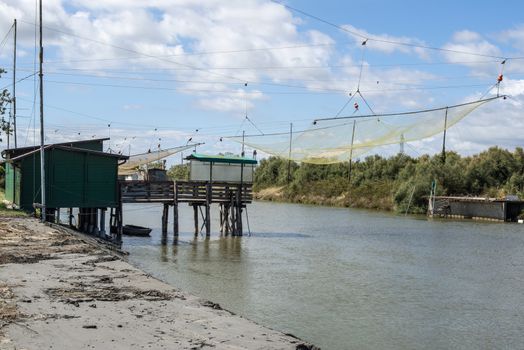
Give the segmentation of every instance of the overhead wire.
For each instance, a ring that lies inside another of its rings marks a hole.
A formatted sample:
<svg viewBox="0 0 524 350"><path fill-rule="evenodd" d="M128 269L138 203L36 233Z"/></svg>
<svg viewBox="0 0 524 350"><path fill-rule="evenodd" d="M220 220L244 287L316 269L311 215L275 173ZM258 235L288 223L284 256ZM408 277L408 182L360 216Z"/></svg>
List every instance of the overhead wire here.
<svg viewBox="0 0 524 350"><path fill-rule="evenodd" d="M13 23L4 37L0 42L0 52L3 49L8 40L9 36L12 31L14 27L14 23Z"/></svg>
<svg viewBox="0 0 524 350"><path fill-rule="evenodd" d="M276 0L270 0L273 2L278 4L294 12L299 13L307 17L311 18L360 38L388 44L411 47L421 48L423 49L439 51L462 54L480 57L485 57L501 59L523 59L524 57L507 57L494 55L482 54L477 52L449 49L440 47L436 47L413 43L390 40L380 38L369 35L365 35L358 32L336 24L312 14L286 4L282 1Z"/></svg>
<svg viewBox="0 0 524 350"><path fill-rule="evenodd" d="M214 75L225 77L235 80L241 83L245 83L245 79L240 79L236 77L233 77L212 71L205 68L196 67L191 65L167 59L153 55L141 52L137 50L131 49L94 39L85 37L72 33L55 28L47 26L43 26L44 28L60 33L92 42L125 51L134 53L142 56L151 58L191 69L194 70L207 72ZM36 24L21 20L25 23L36 26Z"/></svg>

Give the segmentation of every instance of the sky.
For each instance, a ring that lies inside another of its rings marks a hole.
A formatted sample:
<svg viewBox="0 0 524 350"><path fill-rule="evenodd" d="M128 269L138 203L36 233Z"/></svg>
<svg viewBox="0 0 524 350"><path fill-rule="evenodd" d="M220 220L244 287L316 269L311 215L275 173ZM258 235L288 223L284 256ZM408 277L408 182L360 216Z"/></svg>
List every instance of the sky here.
<svg viewBox="0 0 524 350"><path fill-rule="evenodd" d="M446 148L466 155L476 153L495 145L510 149L520 146L524 124L522 116L524 95L524 2L507 0L502 4L491 1L400 1L370 0L363 2L334 1L195 0L43 0L44 42L44 99L46 143L104 137L112 137L106 147L112 151L133 154L195 142L206 143L197 149L204 153L240 152L240 145L224 138L241 134L286 132L291 122L298 130L307 128L314 118L353 114L353 104L341 110L358 86L374 113L388 113L442 107L494 96L496 89L491 89L501 71L504 76L499 92L510 97L484 105L448 130ZM17 84L18 146L38 144L39 124L35 45L36 2L32 0L0 0L0 56L0 67L9 71L0 78L0 87L11 90L13 55L12 22L18 20L17 80L24 79ZM441 151L442 134L408 143L404 152L414 156ZM397 145L370 151L387 156L399 151ZM362 100L355 99L362 106L358 113L367 114ZM7 148L5 136L0 149Z"/></svg>

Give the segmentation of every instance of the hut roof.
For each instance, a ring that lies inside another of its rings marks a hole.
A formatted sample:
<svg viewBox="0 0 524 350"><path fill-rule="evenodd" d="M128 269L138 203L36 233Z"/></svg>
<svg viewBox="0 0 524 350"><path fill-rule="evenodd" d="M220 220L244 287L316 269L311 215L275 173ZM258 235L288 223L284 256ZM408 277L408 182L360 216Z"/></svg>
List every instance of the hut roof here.
<svg viewBox="0 0 524 350"><path fill-rule="evenodd" d="M6 159L7 155L12 157L16 157L36 150L37 152L41 146L33 146L14 148L6 149L1 152L2 157ZM109 138L99 138L97 139L93 139L74 141L44 145L44 149L50 146L67 146L73 148L83 148L81 147L77 147L83 145L81 144L86 144L98 142L102 143L105 141L109 140Z"/></svg>
<svg viewBox="0 0 524 350"><path fill-rule="evenodd" d="M234 156L214 155L209 155L194 153L185 158L188 160L194 160L204 162L222 163L245 164L257 164L257 160L255 159L243 157Z"/></svg>
<svg viewBox="0 0 524 350"><path fill-rule="evenodd" d="M50 145L44 146L44 150L56 148L56 149L60 149L68 151L86 153L105 156L108 157L114 157L122 160L126 160L130 157L124 155L112 153L108 153L104 152L81 148L65 146L61 144L52 144ZM38 148L27 152L10 159L4 160L4 162L14 162L20 160L29 156L36 153L40 153L40 148Z"/></svg>

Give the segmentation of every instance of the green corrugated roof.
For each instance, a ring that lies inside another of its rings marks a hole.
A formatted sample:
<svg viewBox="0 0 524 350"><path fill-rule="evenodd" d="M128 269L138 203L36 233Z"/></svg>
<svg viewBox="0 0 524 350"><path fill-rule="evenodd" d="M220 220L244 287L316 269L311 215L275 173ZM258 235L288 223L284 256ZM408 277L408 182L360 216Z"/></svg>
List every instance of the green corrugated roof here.
<svg viewBox="0 0 524 350"><path fill-rule="evenodd" d="M197 153L194 153L189 156L185 158L188 160L195 160L205 162L224 163L247 164L257 164L257 160L255 159L243 157L234 156L212 155L201 154Z"/></svg>

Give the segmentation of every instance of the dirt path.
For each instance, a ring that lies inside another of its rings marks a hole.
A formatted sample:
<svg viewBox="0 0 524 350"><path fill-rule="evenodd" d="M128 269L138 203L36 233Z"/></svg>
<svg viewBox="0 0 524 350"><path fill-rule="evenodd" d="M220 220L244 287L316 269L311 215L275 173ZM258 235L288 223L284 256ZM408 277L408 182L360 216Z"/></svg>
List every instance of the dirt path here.
<svg viewBox="0 0 524 350"><path fill-rule="evenodd" d="M34 219L0 217L0 349L140 349L317 349L291 336L261 326L222 309L218 305L181 292L135 268L111 252L86 242L81 238L41 224Z"/></svg>

